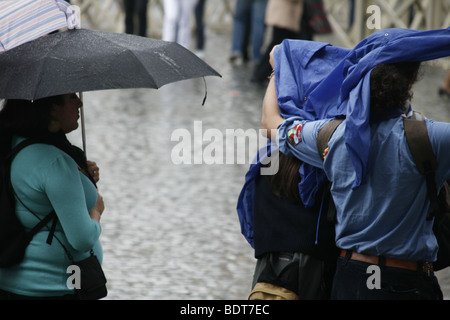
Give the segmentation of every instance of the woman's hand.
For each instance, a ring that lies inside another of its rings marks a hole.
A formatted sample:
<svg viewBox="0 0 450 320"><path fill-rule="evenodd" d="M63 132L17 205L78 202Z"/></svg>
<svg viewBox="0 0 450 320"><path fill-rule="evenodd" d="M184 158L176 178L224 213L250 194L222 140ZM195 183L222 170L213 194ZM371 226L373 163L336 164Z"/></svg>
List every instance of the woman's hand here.
<svg viewBox="0 0 450 320"><path fill-rule="evenodd" d="M88 170L90 174L93 178L96 183L99 181L99 168L96 163L96 162L91 161L87 161L88 169Z"/></svg>
<svg viewBox="0 0 450 320"><path fill-rule="evenodd" d="M100 219L102 214L104 210L104 205L103 198L98 192L97 201L95 205L89 212L91 219L95 220L100 223Z"/></svg>

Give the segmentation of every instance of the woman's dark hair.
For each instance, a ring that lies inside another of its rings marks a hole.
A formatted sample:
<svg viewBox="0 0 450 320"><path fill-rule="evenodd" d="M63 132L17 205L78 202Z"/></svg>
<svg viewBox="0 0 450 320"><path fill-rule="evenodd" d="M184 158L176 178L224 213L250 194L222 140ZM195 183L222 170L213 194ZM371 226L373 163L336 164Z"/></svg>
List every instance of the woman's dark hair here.
<svg viewBox="0 0 450 320"><path fill-rule="evenodd" d="M5 100L0 111L0 157L4 156L11 148L11 140L13 135L24 137L39 137L48 134L48 126L51 120L50 115L51 109L53 105L64 105L64 100L63 96L55 96L32 101L15 99Z"/></svg>
<svg viewBox="0 0 450 320"><path fill-rule="evenodd" d="M391 113L392 111L400 109L405 110L406 104L408 100L412 99L413 95L411 90L412 86L418 79L420 66L420 62L400 62L402 63L386 64L381 64L377 66L372 70L370 79L371 83L371 88L370 92L371 96L371 115L377 117Z"/></svg>
<svg viewBox="0 0 450 320"><path fill-rule="evenodd" d="M3 107L0 111L0 163L10 151L12 146L12 136L18 136L26 138L33 138L40 143L44 143L53 145L68 154L84 171L94 184L96 184L89 172L84 152L77 147L71 144L62 130L55 133L49 132L48 127L51 120L51 110L54 105L64 105L64 95L60 95L32 101L24 100L5 100Z"/></svg>
<svg viewBox="0 0 450 320"><path fill-rule="evenodd" d="M50 121L50 113L53 105L64 105L63 96L54 96L33 101L25 100L19 100L13 99L4 101L3 107L0 113L0 125L3 130L10 134L25 137L31 137L40 135L47 132Z"/></svg>
<svg viewBox="0 0 450 320"><path fill-rule="evenodd" d="M278 198L286 198L293 202L298 203L302 203L299 193L298 185L301 179L299 172L299 168L302 163L302 161L295 157L291 156L287 156L280 152L279 155L279 167L278 171L274 175L270 175L266 176L273 192Z"/></svg>

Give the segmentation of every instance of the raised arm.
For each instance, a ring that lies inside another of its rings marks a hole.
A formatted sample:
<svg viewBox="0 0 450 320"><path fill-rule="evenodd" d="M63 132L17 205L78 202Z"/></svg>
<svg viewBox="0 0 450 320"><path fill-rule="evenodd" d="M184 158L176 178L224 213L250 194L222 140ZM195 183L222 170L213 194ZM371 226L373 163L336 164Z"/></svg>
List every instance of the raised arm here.
<svg viewBox="0 0 450 320"><path fill-rule="evenodd" d="M263 103L262 113L261 128L267 130L267 138L274 139L276 138L276 131L278 127L284 120L280 113L276 91L275 76L271 76L264 98ZM272 50L270 54L270 63L274 68L274 63L273 56L276 46Z"/></svg>

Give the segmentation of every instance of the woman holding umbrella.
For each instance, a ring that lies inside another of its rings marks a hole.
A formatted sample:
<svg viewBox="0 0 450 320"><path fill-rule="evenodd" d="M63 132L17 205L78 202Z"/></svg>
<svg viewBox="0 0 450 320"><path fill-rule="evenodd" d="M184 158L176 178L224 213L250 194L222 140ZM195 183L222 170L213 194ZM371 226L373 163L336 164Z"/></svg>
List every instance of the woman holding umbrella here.
<svg viewBox="0 0 450 320"><path fill-rule="evenodd" d="M46 241L49 234L48 228L44 228L34 236L27 248L22 262L11 267L0 269L0 298L25 299L44 299L48 298L77 299L78 297L73 288L69 289L67 267L77 261L87 258L92 250L101 264L102 258L102 249L99 239L101 228L99 223L104 207L103 198L98 194L95 184L99 178L97 165L92 162L88 164L82 151L74 146L67 140L66 134L78 128L79 109L83 104L76 94L67 94L33 101L25 100L6 100L0 113L0 156L2 160L11 149L27 138L39 141L23 149L11 161L11 181L16 201L16 214L26 229L31 229L52 210L56 211L57 221L53 239L50 246Z"/></svg>

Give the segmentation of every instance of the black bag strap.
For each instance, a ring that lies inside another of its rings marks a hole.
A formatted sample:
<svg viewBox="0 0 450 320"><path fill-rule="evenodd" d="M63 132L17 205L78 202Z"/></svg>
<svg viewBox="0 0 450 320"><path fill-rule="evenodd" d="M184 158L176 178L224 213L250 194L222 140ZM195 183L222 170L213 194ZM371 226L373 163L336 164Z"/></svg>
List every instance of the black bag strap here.
<svg viewBox="0 0 450 320"><path fill-rule="evenodd" d="M50 228L49 229L49 234L46 241L47 244L50 245L52 244L52 239L55 238L60 244L69 258L69 260L73 262L73 257L68 250L62 243L54 234L56 229L56 225L58 221L58 218L55 211L50 212L47 216L42 219L41 219L23 203L17 195L15 196L27 210L36 217L40 221L28 234L32 236L37 233L40 229L47 225L47 223L54 219L52 224Z"/></svg>
<svg viewBox="0 0 450 320"><path fill-rule="evenodd" d="M54 219L52 226L51 226L49 235L46 242L50 245L51 244L56 227L57 219L56 212L53 210L46 216L34 227L31 230L28 234L31 238L46 225L53 219ZM4 159L10 164L12 160L21 150L30 145L38 142L32 139L27 139L21 142L10 151ZM30 212L35 215L20 199L16 193L16 197L23 206Z"/></svg>
<svg viewBox="0 0 450 320"><path fill-rule="evenodd" d="M430 142L425 121L403 118L406 139L410 150L419 172L425 176L429 198L431 203L431 211L426 220L431 220L433 216L439 215L440 210L437 191L435 183L435 172L437 168L437 161Z"/></svg>
<svg viewBox="0 0 450 320"><path fill-rule="evenodd" d="M69 259L73 263L75 263L72 256L69 251L55 235L54 235L58 219L55 211L53 210L49 214L42 219L28 234L32 237L40 230L45 226L53 219L53 222L49 230L50 231L46 241L50 246L54 237L60 244L64 250L67 255ZM10 164L14 156L20 151L29 145L40 142L32 139L26 139L13 148L10 152L5 158L6 162ZM38 219L41 219L37 215L30 210L20 199L16 194L16 197L27 210L31 213ZM93 255L93 249L91 249L91 255Z"/></svg>
<svg viewBox="0 0 450 320"><path fill-rule="evenodd" d="M15 192L14 193L16 197L23 206L40 221L36 226L32 228L30 232L27 232L31 239L38 231L39 231L45 226L53 219L53 222L48 236L46 241L50 246L56 229L56 226L58 219L55 211L53 210L47 215L42 219L41 219L22 202Z"/></svg>
<svg viewBox="0 0 450 320"><path fill-rule="evenodd" d="M46 225L54 218L55 218L51 228L50 233L47 239L47 243L51 245L51 240L55 231L56 223L57 222L56 215L55 211L54 210L51 212L34 227L31 230L28 234L31 236L33 236Z"/></svg>
<svg viewBox="0 0 450 320"><path fill-rule="evenodd" d="M8 162L6 163L11 163L12 160L21 150L30 145L36 143L34 140L30 139L27 139L21 142L16 146L5 156L4 161Z"/></svg>

